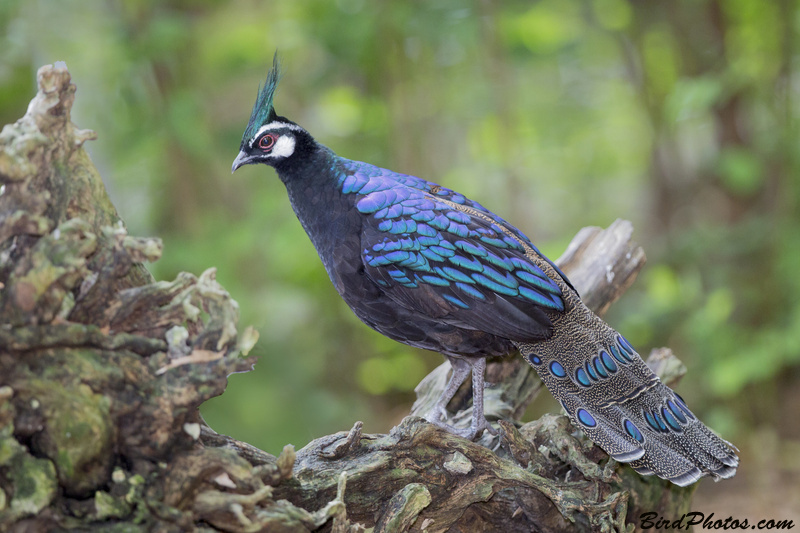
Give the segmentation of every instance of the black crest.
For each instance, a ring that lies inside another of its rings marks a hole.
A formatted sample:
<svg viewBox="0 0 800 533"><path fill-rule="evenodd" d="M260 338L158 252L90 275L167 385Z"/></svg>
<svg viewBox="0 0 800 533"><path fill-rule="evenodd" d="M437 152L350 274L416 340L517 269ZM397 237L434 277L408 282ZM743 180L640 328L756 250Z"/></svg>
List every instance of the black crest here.
<svg viewBox="0 0 800 533"><path fill-rule="evenodd" d="M247 126L242 139L243 144L250 140L256 133L260 127L274 120L277 116L273 104L273 99L280 77L280 66L277 51L273 59L272 67L269 71L264 85L259 87L257 98L255 103Z"/></svg>

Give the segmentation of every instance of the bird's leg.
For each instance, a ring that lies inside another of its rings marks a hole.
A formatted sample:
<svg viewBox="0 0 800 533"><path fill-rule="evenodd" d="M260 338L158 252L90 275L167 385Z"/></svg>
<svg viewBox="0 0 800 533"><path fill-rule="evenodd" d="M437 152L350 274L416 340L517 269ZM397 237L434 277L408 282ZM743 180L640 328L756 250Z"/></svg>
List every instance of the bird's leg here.
<svg viewBox="0 0 800 533"><path fill-rule="evenodd" d="M448 381L447 385L434 405L424 417L434 424L443 425L442 422L447 416L446 408L459 388L466 379L471 370L471 366L468 361L462 358L452 357L446 356L451 365L452 373Z"/></svg>
<svg viewBox="0 0 800 533"><path fill-rule="evenodd" d="M481 357L476 359L472 365L473 404L471 425L468 434L463 436L472 440L480 436L485 429L494 435L496 432L489 424L484 415L484 397L485 379L486 359Z"/></svg>
<svg viewBox="0 0 800 533"><path fill-rule="evenodd" d="M452 357L448 357L452 367L453 372L447 386L436 403L426 417L431 422L453 433L471 440L475 440L485 429L495 434L484 415L484 393L486 360L482 358L471 359ZM442 418L446 416L446 407L471 370L472 375L473 395L472 422L469 428L462 429L453 427L442 422Z"/></svg>

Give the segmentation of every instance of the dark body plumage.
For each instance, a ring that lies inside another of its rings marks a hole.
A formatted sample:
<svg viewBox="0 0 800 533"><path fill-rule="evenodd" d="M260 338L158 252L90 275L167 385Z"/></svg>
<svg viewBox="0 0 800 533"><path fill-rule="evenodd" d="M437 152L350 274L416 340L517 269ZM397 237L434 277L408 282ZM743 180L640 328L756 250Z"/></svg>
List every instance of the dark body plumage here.
<svg viewBox="0 0 800 533"><path fill-rule="evenodd" d="M449 385L428 418L440 425L447 404L471 370L474 396L473 419L470 430L449 429L470 438L489 428L483 414L483 377L486 357L509 354L518 349L566 410L573 422L609 454L645 474L656 474L684 486L707 474L722 479L733 475L739 462L731 447L700 422L673 391L661 383L624 338L587 309L565 275L535 248L524 234L487 209L457 193L426 180L339 157L313 139L303 128L276 114L271 103L278 77L274 68L258 98L232 170L251 162L273 165L287 189L293 209L316 248L337 291L362 321L393 340L445 354L454 368Z"/></svg>

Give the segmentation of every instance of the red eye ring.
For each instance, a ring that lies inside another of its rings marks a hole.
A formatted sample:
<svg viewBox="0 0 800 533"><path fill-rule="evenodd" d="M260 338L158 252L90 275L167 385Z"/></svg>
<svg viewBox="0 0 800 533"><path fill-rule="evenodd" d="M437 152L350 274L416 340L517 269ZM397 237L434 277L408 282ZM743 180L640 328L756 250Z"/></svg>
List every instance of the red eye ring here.
<svg viewBox="0 0 800 533"><path fill-rule="evenodd" d="M259 148L263 150L271 150L276 142L277 138L274 134L267 134L259 139L258 144Z"/></svg>

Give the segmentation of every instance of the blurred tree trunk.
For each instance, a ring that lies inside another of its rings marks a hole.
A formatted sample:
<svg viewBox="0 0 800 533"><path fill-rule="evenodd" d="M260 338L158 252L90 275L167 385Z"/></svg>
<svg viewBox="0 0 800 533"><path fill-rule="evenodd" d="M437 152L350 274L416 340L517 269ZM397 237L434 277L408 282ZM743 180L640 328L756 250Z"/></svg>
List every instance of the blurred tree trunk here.
<svg viewBox="0 0 800 533"><path fill-rule="evenodd" d="M69 119L75 88L65 67L45 67L38 72L39 91L24 117L0 133L0 431L0 530L43 531L77 528L83 531L314 531L362 531L366 526L378 531L631 531L643 511L675 518L688 511L693 488L681 489L657 478L643 478L613 461L574 431L566 417L552 415L522 426L514 422L541 387L531 368L518 358L491 364L487 380L499 384L487 390L487 414L502 418L499 435L476 443L453 436L411 415L388 435L362 435L360 422L350 431L315 440L296 454L289 445L278 458L214 432L198 417L198 405L225 390L227 374L248 370L253 362L243 357L258 337L250 328L237 334L238 307L209 270L198 277L183 273L171 282L155 282L141 263L159 258L160 240L129 237L81 144L95 135L75 127ZM642 249L630 242L631 225L619 220L607 230L582 229L560 262L591 307L601 314L631 284L644 261ZM415 412L423 411L442 388L448 368L443 365L420 384ZM658 360L667 382L680 376L679 365L665 350Z"/></svg>
<svg viewBox="0 0 800 533"><path fill-rule="evenodd" d="M648 1L632 3L635 22L631 24L630 39L622 44L628 51L628 73L648 114L655 138L651 161L655 215L653 223L663 234L663 228L686 229L702 222L736 223L753 210L773 213L784 199L779 194L792 151L785 146L793 137L791 92L795 33L793 21L797 6L789 0L778 0L762 11L757 4L723 2L710 0L689 4ZM767 134L763 131L766 124L776 127ZM769 87L769 99L759 92ZM685 110L683 116L674 116L677 109ZM708 117L710 123L696 121Z"/></svg>

